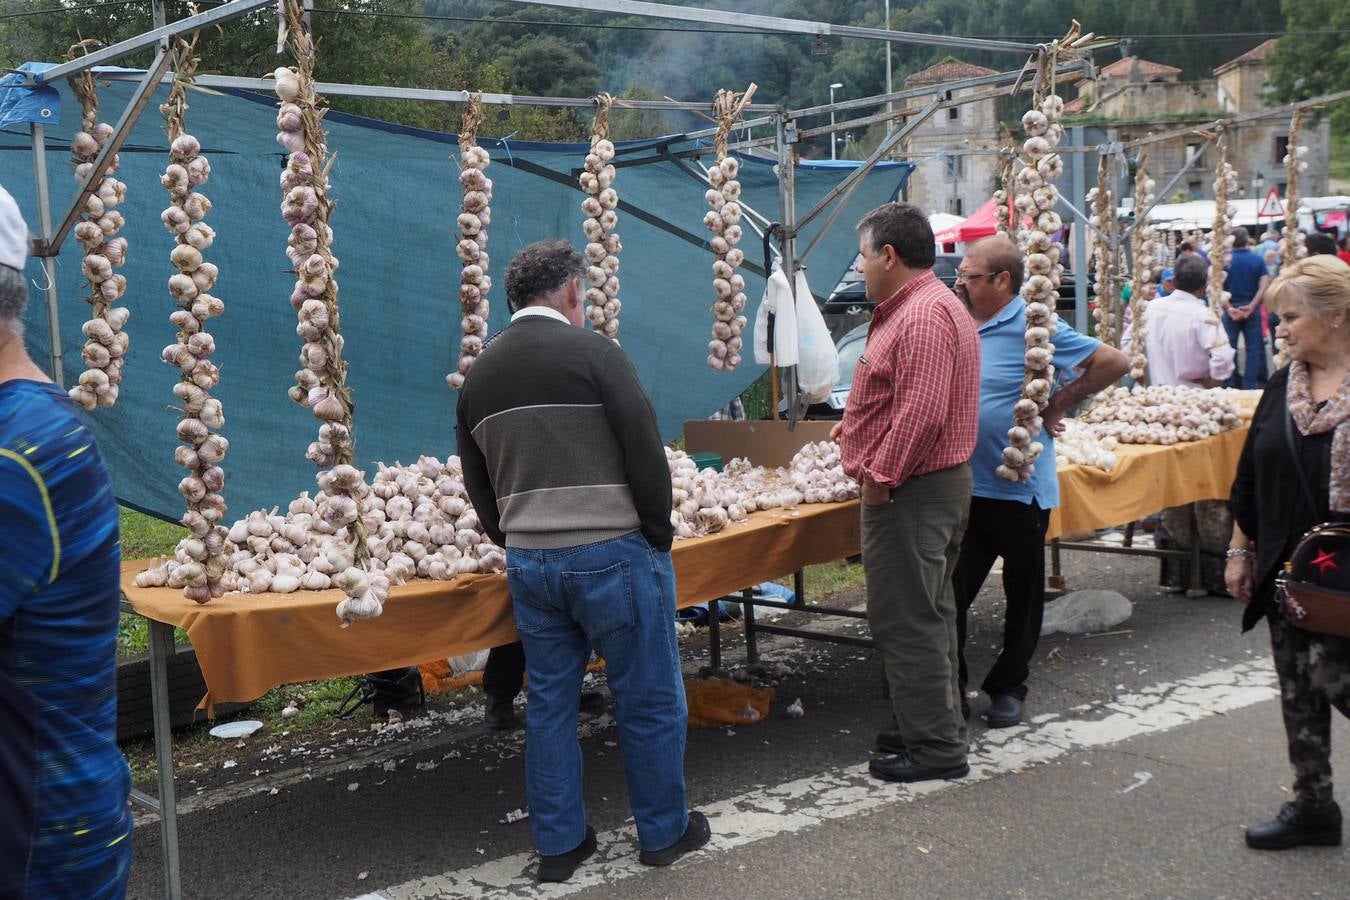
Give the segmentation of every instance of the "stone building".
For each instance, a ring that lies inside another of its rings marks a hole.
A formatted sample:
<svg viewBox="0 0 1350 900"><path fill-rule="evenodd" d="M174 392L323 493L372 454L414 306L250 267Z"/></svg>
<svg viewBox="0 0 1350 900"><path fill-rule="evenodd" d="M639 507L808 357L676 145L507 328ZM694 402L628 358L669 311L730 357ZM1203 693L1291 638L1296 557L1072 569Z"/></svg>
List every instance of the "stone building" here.
<svg viewBox="0 0 1350 900"><path fill-rule="evenodd" d="M906 187L908 201L931 213L942 212L968 216L987 201L995 188L997 165L996 152L1000 146L996 100L989 99L939 111L916 129L902 144L897 155L917 166ZM909 89L995 74L995 70L951 59L946 60L905 78L904 87ZM944 93L944 99L977 93L981 89L974 88Z"/></svg>
<svg viewBox="0 0 1350 900"><path fill-rule="evenodd" d="M1131 56L1099 69L1097 80L1078 83L1079 96L1066 105L1066 124L1090 124L1113 129L1118 140L1127 141L1189 125L1261 110L1273 104L1264 95L1268 75L1267 60L1275 41L1269 40L1212 70L1215 77L1196 81L1179 81L1180 69ZM1228 159L1238 171L1242 197L1262 197L1274 186L1283 197L1286 186L1284 158L1288 142L1290 119L1288 115L1242 123L1228 130ZM1215 145L1191 134L1149 146L1149 171L1161 188L1197 153L1201 158L1180 180L1164 200L1177 201L1213 198L1212 181L1218 161ZM1329 192L1330 130L1326 120L1314 126L1305 126L1300 142L1309 148L1307 173L1299 180L1303 196L1318 196Z"/></svg>

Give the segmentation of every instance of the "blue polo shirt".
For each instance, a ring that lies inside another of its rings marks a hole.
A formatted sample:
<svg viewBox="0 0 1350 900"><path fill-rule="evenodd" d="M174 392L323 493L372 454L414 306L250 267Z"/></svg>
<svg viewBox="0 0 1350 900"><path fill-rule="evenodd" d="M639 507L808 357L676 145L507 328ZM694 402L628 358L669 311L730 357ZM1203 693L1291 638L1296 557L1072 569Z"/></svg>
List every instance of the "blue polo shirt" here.
<svg viewBox="0 0 1350 900"><path fill-rule="evenodd" d="M1260 280L1268 274L1263 258L1259 256L1248 247L1232 250L1229 264L1226 268L1227 274L1223 287L1233 295L1230 302L1234 306L1245 306L1253 300L1259 288Z"/></svg>
<svg viewBox="0 0 1350 900"><path fill-rule="evenodd" d="M1053 438L1045 431L1034 439L1045 445L1028 482L1013 482L997 477L995 470L1002 462L1002 451L1008 443L1007 432L1013 426L1012 409L1020 396L1025 369L1026 302L1019 294L993 318L978 328L981 345L981 373L979 435L970 462L974 480L973 495L989 499L1014 500L1029 504L1034 500L1043 510L1059 505L1059 487L1056 473ZM1076 378L1075 370L1102 344L1096 339L1079 334L1062 319L1051 341L1054 345L1055 389Z"/></svg>

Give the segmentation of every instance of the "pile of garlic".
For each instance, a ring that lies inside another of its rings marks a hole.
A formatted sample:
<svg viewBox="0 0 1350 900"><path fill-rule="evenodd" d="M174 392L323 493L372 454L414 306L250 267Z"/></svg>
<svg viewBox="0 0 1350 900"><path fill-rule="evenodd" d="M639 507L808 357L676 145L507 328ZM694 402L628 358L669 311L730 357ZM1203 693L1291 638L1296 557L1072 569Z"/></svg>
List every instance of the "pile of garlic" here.
<svg viewBox="0 0 1350 900"><path fill-rule="evenodd" d="M583 170L579 176L580 187L588 195L580 205L587 217L583 222L583 230L586 240L585 254L588 264L587 275L590 286L586 292L587 306L586 317L595 330L616 342L619 328L618 316L621 306L618 256L623 248L616 229L619 198L614 185L616 171L612 162L616 149L608 137L607 115L610 98L602 94L597 100L601 105L591 137L590 151L585 157Z"/></svg>
<svg viewBox="0 0 1350 900"><path fill-rule="evenodd" d="M1017 174L1018 195L1014 204L1019 214L1032 217L1032 228L1024 235L1025 271L1022 294L1026 300L1025 373L1022 395L1013 408L1014 425L1008 432L1009 444L1003 449L1003 463L996 468L996 475L1009 481L1027 481L1034 472L1034 464L1044 445L1031 439L1041 432L1041 413L1048 402L1054 375L1052 361L1055 347L1050 341L1058 327L1055 309L1063 267L1060 261L1062 247L1053 239L1063 224L1055 208L1060 198L1053 181L1063 175L1063 159L1055 150L1064 133L1059 121L1063 111L1063 100L1053 92L1040 99L1035 108L1024 114L1022 121L1027 137L1022 146L1023 168Z"/></svg>
<svg viewBox="0 0 1350 900"><path fill-rule="evenodd" d="M1113 452L1120 442L1110 434L1098 437L1090 427L1074 419L1063 419L1064 432L1057 436L1054 443L1057 467L1061 469L1068 465L1078 465L1101 469L1107 472L1113 471L1118 461Z"/></svg>
<svg viewBox="0 0 1350 900"><path fill-rule="evenodd" d="M1167 445L1203 439L1237 427L1241 424L1241 417L1223 389L1207 389L1167 385L1147 386L1137 385L1130 389L1120 387L1100 393L1089 408L1079 419L1099 440L1110 436L1122 443Z"/></svg>
<svg viewBox="0 0 1350 900"><path fill-rule="evenodd" d="M127 238L115 236L124 224L124 217L115 208L125 201L126 185L111 175L119 166L119 157L114 155L105 175L95 191L86 198L80 221L73 230L74 237L84 248L82 271L91 288L89 299L94 315L81 326L85 341L82 356L86 367L77 384L68 391L72 400L85 410L113 406L117 400L129 338L123 330L130 314L129 309L112 305L126 292L126 277L114 271L125 263ZM82 130L74 134L71 144L77 182L82 184L91 172L101 148L112 136L114 127L97 119L98 106L92 75L85 73L72 80L72 85L83 106Z"/></svg>
<svg viewBox="0 0 1350 900"><path fill-rule="evenodd" d="M740 196L739 165L737 158L725 156L708 169L707 177L711 186L704 195L710 209L705 215L704 224L712 236L708 242L716 257L712 265L715 300L713 305L714 321L707 360L709 367L716 371L729 371L741 363L742 334L748 319L742 314L747 302L744 277L735 271L744 261L744 252L736 246L742 237Z"/></svg>
<svg viewBox="0 0 1350 900"><path fill-rule="evenodd" d="M666 453L672 481L672 504L671 521L677 539L686 539L720 532L732 521L743 521L748 514L741 502L741 497L734 489L722 486L719 473L712 469L699 469L693 459L683 452L667 448Z"/></svg>
<svg viewBox="0 0 1350 900"><path fill-rule="evenodd" d="M492 181L485 174L491 160L488 151L477 145L471 135L465 134L461 136L461 170L459 178L463 191L462 210L457 220L461 238L456 247L456 252L462 263L459 294L460 298L462 336L457 371L446 376L447 385L456 390L462 387L466 376L481 351L488 332L489 303L487 299L492 280L488 274L489 256L486 250L491 217Z"/></svg>
<svg viewBox="0 0 1350 900"><path fill-rule="evenodd" d="M1215 194L1215 216L1212 230L1210 234L1208 296L1209 307L1216 317L1221 316L1226 305L1231 299L1231 293L1224 289L1227 267L1233 242L1233 221L1238 212L1237 206L1229 202L1229 196L1235 194L1239 187L1237 172L1227 160L1226 146L1221 141L1220 160L1213 185Z"/></svg>
<svg viewBox="0 0 1350 900"><path fill-rule="evenodd" d="M290 503L286 515L257 510L230 526L224 546L229 566L220 583L226 592L273 593L340 588L355 596L368 589L387 594L389 587L418 577L446 581L460 574L503 572L506 553L485 535L467 496L457 456L444 462L424 455L414 466L380 466L369 486L360 472L342 464L320 476L348 482L362 499L364 529L371 558L369 573L357 566L352 548L351 505L343 495L322 493L314 500L306 492ZM138 574L134 582L140 587L180 586L183 560L172 558Z"/></svg>
<svg viewBox="0 0 1350 900"><path fill-rule="evenodd" d="M829 440L805 444L794 456L788 468L789 478L793 488L801 493L805 504L841 502L860 496L859 486L855 481L844 474L841 454L837 444Z"/></svg>
<svg viewBox="0 0 1350 900"><path fill-rule="evenodd" d="M1130 376L1136 381L1142 381L1147 371L1145 306L1155 297L1154 267L1158 256L1156 229L1144 212L1149 209L1154 200L1155 181L1147 175L1147 157L1142 153L1137 169L1134 204L1137 219L1132 233L1134 272L1131 301L1131 341L1129 347L1123 348L1130 360Z"/></svg>

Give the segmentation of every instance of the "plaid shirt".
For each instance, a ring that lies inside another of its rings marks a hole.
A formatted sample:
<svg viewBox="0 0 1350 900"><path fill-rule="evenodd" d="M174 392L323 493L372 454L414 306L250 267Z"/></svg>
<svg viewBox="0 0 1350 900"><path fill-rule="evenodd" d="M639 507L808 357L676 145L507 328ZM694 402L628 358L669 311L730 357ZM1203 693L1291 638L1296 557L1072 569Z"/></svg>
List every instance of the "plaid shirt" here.
<svg viewBox="0 0 1350 900"><path fill-rule="evenodd" d="M860 483L864 476L878 485L895 489L910 477L942 470L968 461L978 435L980 368L980 345L976 327L962 303L930 270L911 281L874 309L864 354L856 368L843 420L841 450L845 472Z"/></svg>

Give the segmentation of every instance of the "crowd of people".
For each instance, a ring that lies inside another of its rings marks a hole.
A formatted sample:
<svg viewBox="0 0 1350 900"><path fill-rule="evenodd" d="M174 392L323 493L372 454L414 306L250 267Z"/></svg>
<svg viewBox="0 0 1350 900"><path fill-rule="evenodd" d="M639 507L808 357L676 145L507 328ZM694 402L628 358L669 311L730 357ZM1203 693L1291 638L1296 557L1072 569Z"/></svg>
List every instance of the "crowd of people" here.
<svg viewBox="0 0 1350 900"><path fill-rule="evenodd" d="M566 881L598 847L583 799L583 767L576 729L587 663L594 651L605 659L642 863L661 867L709 843L709 820L687 806L684 767L687 713L676 633L670 475L655 413L632 364L617 344L584 327L585 260L565 241L545 241L521 249L505 272L511 323L489 340L459 395L455 426L466 486L488 537L507 550L507 577L520 644L496 649L486 679L493 727L515 725L514 699L527 672L526 785L541 882ZM1001 235L969 245L950 290L934 275L935 247L927 215L909 204L888 202L857 223L860 270L875 310L843 418L834 428L846 472L861 485L861 534L867 617L887 682L893 723L876 735L872 775L898 783L961 778L969 773L967 614L1000 556L1005 604L1001 651L980 682L992 729L1020 724L1045 603L1044 542L1050 512L1059 502L1053 443L1067 412L1129 371L1125 354L1060 322L1054 337L1057 378L1042 418L1044 449L1030 478L1011 482L995 474L1024 376L1026 302L1022 299L1023 253ZM127 767L114 741L114 672L119 560L116 505L97 447L64 392L27 356L22 337L28 233L14 200L0 190L0 622L0 806L15 813L0 818L0 897L119 897L125 893L131 854ZM1233 336L1248 341L1243 381L1257 383L1260 309L1270 307L1293 362L1270 377L1247 438L1231 499L1234 521L1226 578L1231 594L1247 603L1243 626L1268 621L1295 779L1294 798L1274 820L1248 830L1248 845L1268 849L1341 842L1341 818L1331 790L1330 709L1350 715L1350 640L1312 634L1287 621L1275 599L1275 574L1308 527L1350 513L1350 266L1330 254L1286 263L1273 273L1239 231L1228 283L1232 296L1220 331L1202 300L1208 271L1200 248L1186 245L1162 278L1163 295L1147 307L1146 348L1153 382L1215 387L1234 378ZM1314 485L1302 502L1294 478Z"/></svg>

